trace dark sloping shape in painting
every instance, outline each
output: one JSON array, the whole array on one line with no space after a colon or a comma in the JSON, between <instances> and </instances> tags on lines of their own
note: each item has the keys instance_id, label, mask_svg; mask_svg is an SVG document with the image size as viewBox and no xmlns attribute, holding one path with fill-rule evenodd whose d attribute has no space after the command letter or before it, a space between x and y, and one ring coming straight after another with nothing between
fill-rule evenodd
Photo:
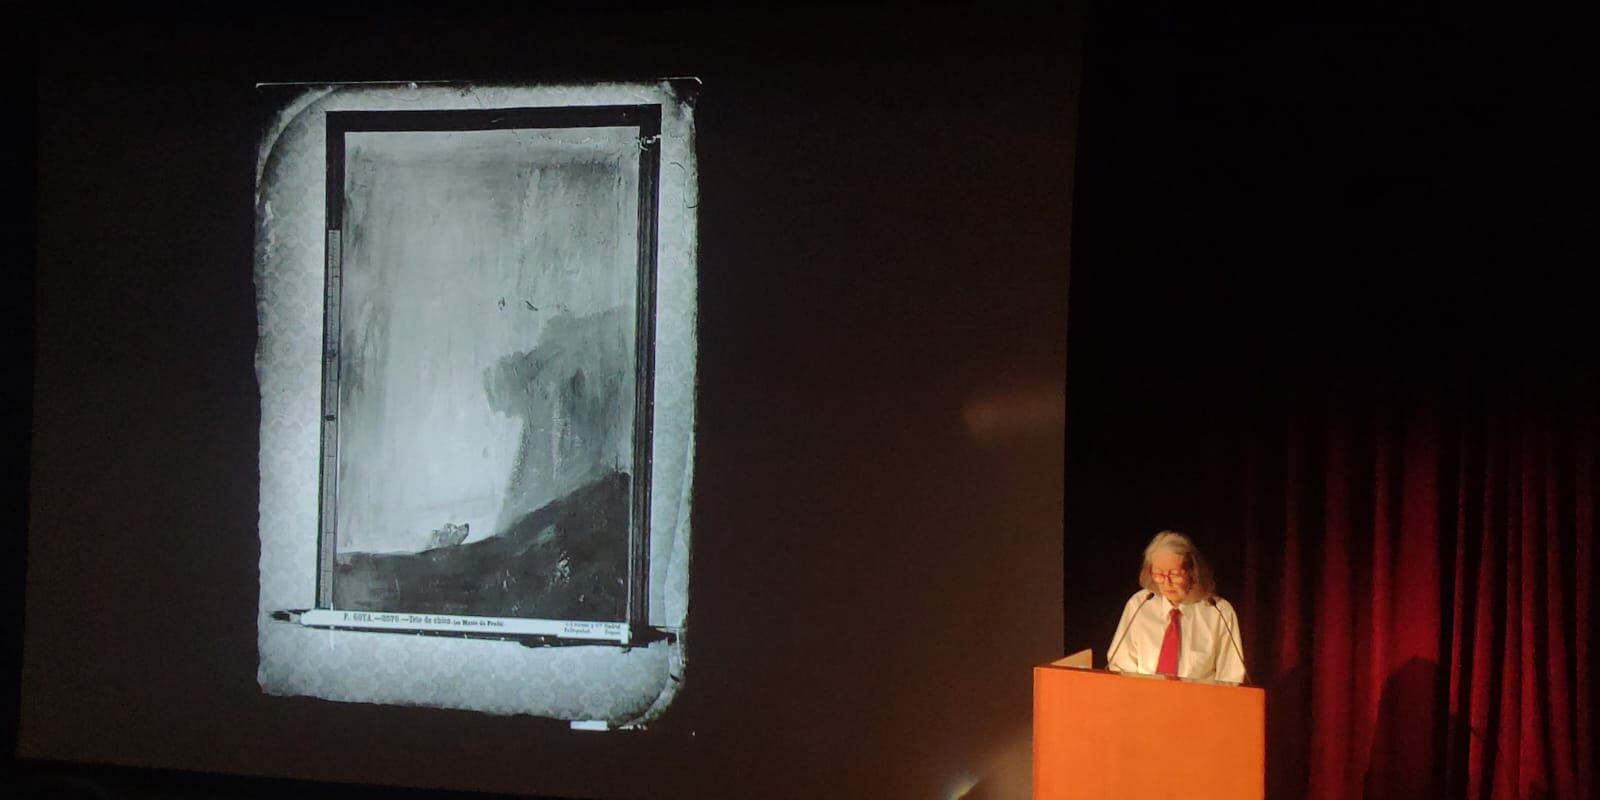
<instances>
[{"instance_id":1,"label":"dark sloping shape in painting","mask_svg":"<svg viewBox=\"0 0 1600 800\"><path fill-rule=\"evenodd\" d=\"M630 475L614 470L563 497L526 514L504 531L479 541L431 549L418 553L340 553L334 595L335 609L592 621L622 621L626 616Z\"/></svg>"},{"instance_id":2,"label":"dark sloping shape in painting","mask_svg":"<svg viewBox=\"0 0 1600 800\"><path fill-rule=\"evenodd\" d=\"M537 348L504 356L484 375L484 387L490 409L522 421L520 446L507 485L506 507L496 525L507 525L524 513L593 477L599 467L631 471L626 458L632 446L633 407L635 391L632 312L612 309L575 318L562 312L545 323Z\"/></svg>"}]
</instances>

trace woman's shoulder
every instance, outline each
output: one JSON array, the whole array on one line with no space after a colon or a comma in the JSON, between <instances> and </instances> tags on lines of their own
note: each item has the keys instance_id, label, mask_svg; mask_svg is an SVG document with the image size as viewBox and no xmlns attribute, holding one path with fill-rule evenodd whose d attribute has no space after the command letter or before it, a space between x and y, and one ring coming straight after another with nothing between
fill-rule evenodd
<instances>
[{"instance_id":1,"label":"woman's shoulder","mask_svg":"<svg viewBox=\"0 0 1600 800\"><path fill-rule=\"evenodd\" d=\"M1233 617L1237 616L1235 609L1229 601L1219 595L1213 595L1207 602L1215 607L1223 616Z\"/></svg>"},{"instance_id":2,"label":"woman's shoulder","mask_svg":"<svg viewBox=\"0 0 1600 800\"><path fill-rule=\"evenodd\" d=\"M1141 589L1132 594L1125 603L1125 611L1129 610L1145 600L1147 596L1153 596L1153 593L1145 589Z\"/></svg>"}]
</instances>

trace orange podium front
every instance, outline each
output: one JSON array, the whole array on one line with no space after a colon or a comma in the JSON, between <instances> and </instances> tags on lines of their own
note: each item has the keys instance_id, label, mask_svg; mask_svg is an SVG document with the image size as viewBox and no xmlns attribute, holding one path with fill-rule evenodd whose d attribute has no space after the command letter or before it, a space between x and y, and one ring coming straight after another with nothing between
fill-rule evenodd
<instances>
[{"instance_id":1,"label":"orange podium front","mask_svg":"<svg viewBox=\"0 0 1600 800\"><path fill-rule=\"evenodd\" d=\"M1188 800L1258 800L1265 795L1265 692L1259 688L1118 673L1063 666L1065 660L1034 669L1033 797L1037 800L1072 798L1153 798L1180 796Z\"/></svg>"}]
</instances>

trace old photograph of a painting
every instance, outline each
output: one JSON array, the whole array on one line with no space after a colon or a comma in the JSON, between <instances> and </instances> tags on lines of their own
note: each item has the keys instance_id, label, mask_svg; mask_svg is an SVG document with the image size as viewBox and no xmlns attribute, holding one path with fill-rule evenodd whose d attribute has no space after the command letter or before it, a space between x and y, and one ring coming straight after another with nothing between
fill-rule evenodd
<instances>
[{"instance_id":1,"label":"old photograph of a painting","mask_svg":"<svg viewBox=\"0 0 1600 800\"><path fill-rule=\"evenodd\" d=\"M680 86L666 83L583 87L356 86L286 87L258 164L258 368L262 389L262 686L270 692L510 711L613 723L658 714L682 680L693 418L694 197L691 105ZM598 665L607 685L535 692L537 675L564 682L574 658ZM405 680L376 685L364 678L409 660ZM318 631L327 636L328 653L306 647Z\"/></svg>"}]
</instances>

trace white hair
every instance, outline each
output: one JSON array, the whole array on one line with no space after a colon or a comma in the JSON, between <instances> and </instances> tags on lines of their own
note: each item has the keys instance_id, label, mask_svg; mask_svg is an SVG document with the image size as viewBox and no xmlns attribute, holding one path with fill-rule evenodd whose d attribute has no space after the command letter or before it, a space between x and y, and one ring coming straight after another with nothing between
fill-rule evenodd
<instances>
[{"instance_id":1,"label":"white hair","mask_svg":"<svg viewBox=\"0 0 1600 800\"><path fill-rule=\"evenodd\" d=\"M1163 530L1154 536L1145 549L1139 577L1139 585L1149 591L1160 592L1151 574L1153 557L1157 552L1165 551L1182 557L1190 578L1190 589L1185 599L1193 602L1203 600L1215 594L1215 581L1209 566L1198 549L1188 537L1181 533L1170 530Z\"/></svg>"}]
</instances>

